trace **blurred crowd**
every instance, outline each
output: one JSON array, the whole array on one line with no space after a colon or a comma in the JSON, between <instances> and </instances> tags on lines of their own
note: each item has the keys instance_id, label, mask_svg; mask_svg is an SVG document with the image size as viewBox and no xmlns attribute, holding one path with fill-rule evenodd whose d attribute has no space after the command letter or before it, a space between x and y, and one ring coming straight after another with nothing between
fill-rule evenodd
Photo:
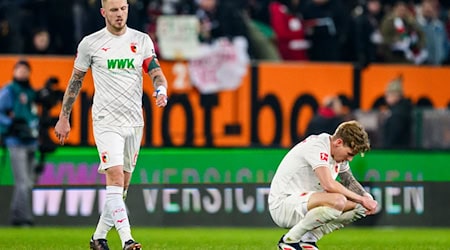
<instances>
[{"instance_id":1,"label":"blurred crowd","mask_svg":"<svg viewBox=\"0 0 450 250\"><path fill-rule=\"evenodd\" d=\"M149 34L157 47L156 25L158 17L162 15L196 15L200 21L199 40L204 43L209 43L219 37L245 36L248 40L250 58L260 60L335 61L353 62L362 67L374 62L441 65L450 63L448 54L450 29L449 4L438 0L203 0L128 0L130 6L128 25ZM75 0L71 1L49 0L0 0L0 54L51 54L72 55L76 53L76 45L83 36L104 27L104 20L100 14L101 0Z\"/></svg>"}]
</instances>

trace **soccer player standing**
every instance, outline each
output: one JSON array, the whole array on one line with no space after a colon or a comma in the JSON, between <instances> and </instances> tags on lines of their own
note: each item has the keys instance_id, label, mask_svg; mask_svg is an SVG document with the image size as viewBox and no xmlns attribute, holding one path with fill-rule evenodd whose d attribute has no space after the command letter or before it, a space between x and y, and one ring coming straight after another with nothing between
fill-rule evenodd
<instances>
[{"instance_id":1,"label":"soccer player standing","mask_svg":"<svg viewBox=\"0 0 450 250\"><path fill-rule=\"evenodd\" d=\"M271 183L268 201L271 217L278 226L289 229L288 233L282 236L278 244L279 249L284 250L318 249L316 242L324 235L329 233L367 215L375 213L378 204L354 177L350 169L349 163L357 153L362 154L370 149L368 136L362 125L355 121L342 122L332 135L325 133L310 136L296 145L285 155L276 172ZM335 181L338 175L341 182Z\"/></svg>"},{"instance_id":2,"label":"soccer player standing","mask_svg":"<svg viewBox=\"0 0 450 250\"><path fill-rule=\"evenodd\" d=\"M94 82L95 91L92 108L93 130L96 144L100 159L99 172L106 174L106 197L105 204L95 231L90 242L90 248L102 250L109 249L106 238L108 231L114 226L119 234L124 250L141 249L141 245L133 239L124 200L137 159L140 147L144 124L142 111L143 79L143 71L150 75L155 89L156 106L161 107L167 106L167 82L156 57L153 43L148 35L127 27L128 7L127 0L102 0L101 14L105 19L106 24L104 28L83 38L79 44L72 74L65 92L59 119L55 126L55 133L61 144L69 137L70 125L69 119L72 107L80 91L84 77L89 67L91 68Z\"/></svg>"}]
</instances>

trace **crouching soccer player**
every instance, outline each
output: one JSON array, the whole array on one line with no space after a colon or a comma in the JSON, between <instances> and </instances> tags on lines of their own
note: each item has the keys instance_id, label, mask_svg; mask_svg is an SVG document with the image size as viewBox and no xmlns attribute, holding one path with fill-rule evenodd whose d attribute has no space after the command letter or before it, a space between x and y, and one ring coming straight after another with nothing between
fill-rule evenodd
<instances>
[{"instance_id":1,"label":"crouching soccer player","mask_svg":"<svg viewBox=\"0 0 450 250\"><path fill-rule=\"evenodd\" d=\"M278 167L272 181L268 200L270 213L273 220L278 226L290 229L277 243L280 250L318 249L316 242L325 235L367 215L374 214L378 204L354 177L350 169L349 163L357 153L363 154L370 149L370 145L367 133L357 121L349 121L340 124L333 135L325 133L310 136L293 147L285 156ZM335 181L338 175L341 182Z\"/></svg>"}]
</instances>

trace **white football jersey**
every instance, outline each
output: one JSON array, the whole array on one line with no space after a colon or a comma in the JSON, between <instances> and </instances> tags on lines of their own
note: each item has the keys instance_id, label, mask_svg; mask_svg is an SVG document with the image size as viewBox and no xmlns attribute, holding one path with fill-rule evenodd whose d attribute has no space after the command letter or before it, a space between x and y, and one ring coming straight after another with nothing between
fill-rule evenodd
<instances>
[{"instance_id":1,"label":"white football jersey","mask_svg":"<svg viewBox=\"0 0 450 250\"><path fill-rule=\"evenodd\" d=\"M142 101L143 88L142 84L143 80L143 64L144 60L152 57L156 57L153 43L148 35L128 27L123 35L118 36L111 33L105 28L83 38L79 44L77 54L74 65L76 69L86 72L90 66L92 72L95 91L93 100L92 115L94 125L131 126L143 126Z\"/></svg>"},{"instance_id":2,"label":"white football jersey","mask_svg":"<svg viewBox=\"0 0 450 250\"><path fill-rule=\"evenodd\" d=\"M338 164L332 157L330 153L331 144L330 139L331 135L325 133L318 135L312 135L296 145L288 152L282 160L272 180L268 199L270 208L277 208L280 200L290 195L295 194L299 195L305 192L312 191L323 191L319 181L313 170L322 165L328 167L332 177L336 179L337 175L342 172L348 171L350 167L347 161Z\"/></svg>"}]
</instances>

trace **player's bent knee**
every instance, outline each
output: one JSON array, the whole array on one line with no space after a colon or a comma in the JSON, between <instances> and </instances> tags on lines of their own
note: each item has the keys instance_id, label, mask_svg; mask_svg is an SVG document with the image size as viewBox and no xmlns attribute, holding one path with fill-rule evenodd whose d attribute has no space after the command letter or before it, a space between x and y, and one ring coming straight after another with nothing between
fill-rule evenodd
<instances>
[{"instance_id":1,"label":"player's bent knee","mask_svg":"<svg viewBox=\"0 0 450 250\"><path fill-rule=\"evenodd\" d=\"M338 193L328 193L322 192L324 193L316 193L312 195L308 202L308 210L312 209L316 207L323 206L330 207L340 211L343 211L347 202L347 198L343 195Z\"/></svg>"},{"instance_id":2,"label":"player's bent knee","mask_svg":"<svg viewBox=\"0 0 450 250\"><path fill-rule=\"evenodd\" d=\"M340 194L333 194L333 198L331 200L330 198L331 205L330 203L331 207L332 207L338 210L343 211L347 202L347 198L344 195Z\"/></svg>"}]
</instances>

